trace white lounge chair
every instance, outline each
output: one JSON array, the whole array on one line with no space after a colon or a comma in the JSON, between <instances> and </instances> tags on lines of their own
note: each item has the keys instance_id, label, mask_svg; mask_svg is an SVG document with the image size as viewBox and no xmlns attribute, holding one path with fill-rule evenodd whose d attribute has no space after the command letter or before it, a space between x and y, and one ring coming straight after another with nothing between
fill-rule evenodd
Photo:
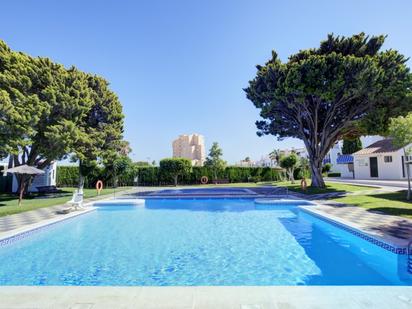
<instances>
[{"instance_id":1,"label":"white lounge chair","mask_svg":"<svg viewBox=\"0 0 412 309\"><path fill-rule=\"evenodd\" d=\"M75 210L81 209L85 209L83 207L83 192L78 192L78 190L76 190L73 195L71 200L66 204L68 204L74 207Z\"/></svg>"},{"instance_id":2,"label":"white lounge chair","mask_svg":"<svg viewBox=\"0 0 412 309\"><path fill-rule=\"evenodd\" d=\"M82 210L84 209L83 204L83 192L81 192L79 193L77 189L73 194L72 199L65 204L71 205L69 206L71 207L67 207L58 211L58 213L62 214L66 214L72 211L73 210Z\"/></svg>"}]
</instances>

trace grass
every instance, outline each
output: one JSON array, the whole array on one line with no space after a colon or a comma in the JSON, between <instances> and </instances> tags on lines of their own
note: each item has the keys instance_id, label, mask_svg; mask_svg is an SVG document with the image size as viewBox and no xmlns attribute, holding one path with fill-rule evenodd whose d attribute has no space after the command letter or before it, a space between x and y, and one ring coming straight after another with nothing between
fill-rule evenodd
<instances>
[{"instance_id":1,"label":"grass","mask_svg":"<svg viewBox=\"0 0 412 309\"><path fill-rule=\"evenodd\" d=\"M192 185L188 185L188 187L194 187L207 188L226 187L256 187L260 185L262 185L265 183L261 183L249 182L247 183L234 183L216 184L202 184Z\"/></svg>"},{"instance_id":2,"label":"grass","mask_svg":"<svg viewBox=\"0 0 412 309\"><path fill-rule=\"evenodd\" d=\"M412 201L406 201L406 191L399 191L397 192L385 193L365 195L351 195L343 197L332 199L338 202L358 206L367 209L371 211L376 211L384 213L389 215L393 215L400 216L408 218L412 218Z\"/></svg>"},{"instance_id":3,"label":"grass","mask_svg":"<svg viewBox=\"0 0 412 309\"><path fill-rule=\"evenodd\" d=\"M315 194L328 193L337 192L348 193L352 192L370 190L375 189L369 186L353 185L345 184L341 183L327 182L325 188L316 188L310 187L310 180L307 181L307 190L301 190L300 180L297 180L295 184L291 184L290 182L277 182L272 184L287 187L289 190L310 195Z\"/></svg>"},{"instance_id":4,"label":"grass","mask_svg":"<svg viewBox=\"0 0 412 309\"><path fill-rule=\"evenodd\" d=\"M40 208L53 206L57 205L64 204L71 199L73 192L76 188L62 188L62 192L55 197L48 195L31 194L31 195L24 198L21 206L18 206L18 197L14 194L0 193L0 217L4 216L23 212ZM91 198L97 196L97 191L94 189L84 189L84 198ZM113 189L107 188L103 189L100 195L105 195L113 193ZM117 188L116 191L128 189L128 186L123 188Z\"/></svg>"}]
</instances>

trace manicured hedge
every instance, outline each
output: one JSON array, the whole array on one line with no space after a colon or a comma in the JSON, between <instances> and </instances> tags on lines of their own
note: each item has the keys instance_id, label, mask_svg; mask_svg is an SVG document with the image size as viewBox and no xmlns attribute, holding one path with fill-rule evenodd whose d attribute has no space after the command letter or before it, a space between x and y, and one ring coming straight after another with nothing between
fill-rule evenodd
<instances>
[{"instance_id":1,"label":"manicured hedge","mask_svg":"<svg viewBox=\"0 0 412 309\"><path fill-rule=\"evenodd\" d=\"M341 177L341 173L337 172L330 172L332 173L328 173L327 176L330 177Z\"/></svg>"},{"instance_id":2,"label":"manicured hedge","mask_svg":"<svg viewBox=\"0 0 412 309\"><path fill-rule=\"evenodd\" d=\"M57 166L57 169L56 174L57 172L56 182L58 187L74 187L78 184L79 176L79 171L77 166Z\"/></svg>"},{"instance_id":3,"label":"manicured hedge","mask_svg":"<svg viewBox=\"0 0 412 309\"><path fill-rule=\"evenodd\" d=\"M268 167L234 167L230 166L218 174L218 179L227 180L231 183L267 181L278 181L282 179L281 171ZM136 177L139 186L150 186L173 185L173 179L168 175L161 174L159 167L153 166L136 166L136 175L127 175L127 178L119 174L119 185L126 185L130 186L135 185L134 181ZM57 186L76 186L78 182L78 166L58 166L57 171ZM189 185L192 184L200 184L200 180L202 176L207 176L211 184L213 181L213 173L208 167L192 167L192 171L183 177L179 177L179 184ZM94 187L98 179L104 180L105 186L112 186L111 174L103 169L99 169L92 175L85 178L85 187Z\"/></svg>"}]
</instances>

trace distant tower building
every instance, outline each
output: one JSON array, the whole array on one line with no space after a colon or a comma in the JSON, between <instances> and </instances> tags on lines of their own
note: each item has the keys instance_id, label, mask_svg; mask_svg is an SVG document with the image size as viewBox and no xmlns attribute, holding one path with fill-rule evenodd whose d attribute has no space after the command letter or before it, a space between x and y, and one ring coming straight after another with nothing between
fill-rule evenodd
<instances>
[{"instance_id":1,"label":"distant tower building","mask_svg":"<svg viewBox=\"0 0 412 309\"><path fill-rule=\"evenodd\" d=\"M192 134L190 135L180 135L177 139L173 141L172 145L173 149L173 157L176 158L180 157L181 158L186 158L192 161L192 165L197 166L203 166L205 159L205 155L204 136L197 134Z\"/></svg>"}]
</instances>

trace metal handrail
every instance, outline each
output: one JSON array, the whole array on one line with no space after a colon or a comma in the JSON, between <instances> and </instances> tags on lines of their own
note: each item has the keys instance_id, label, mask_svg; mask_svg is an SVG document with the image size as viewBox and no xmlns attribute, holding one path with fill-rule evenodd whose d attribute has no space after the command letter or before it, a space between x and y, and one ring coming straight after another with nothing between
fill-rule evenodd
<instances>
[{"instance_id":1,"label":"metal handrail","mask_svg":"<svg viewBox=\"0 0 412 309\"><path fill-rule=\"evenodd\" d=\"M408 243L407 250L407 256L408 254L407 263L407 270L411 275L412 273L412 240Z\"/></svg>"}]
</instances>

